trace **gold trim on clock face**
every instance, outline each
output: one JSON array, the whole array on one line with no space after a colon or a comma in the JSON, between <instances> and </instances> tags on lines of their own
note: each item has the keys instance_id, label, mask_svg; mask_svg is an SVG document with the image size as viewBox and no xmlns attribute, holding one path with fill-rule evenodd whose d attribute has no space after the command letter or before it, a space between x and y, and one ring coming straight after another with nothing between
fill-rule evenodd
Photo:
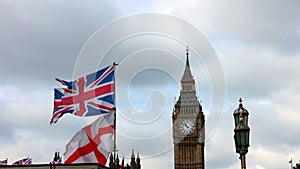
<instances>
[{"instance_id":1,"label":"gold trim on clock face","mask_svg":"<svg viewBox=\"0 0 300 169\"><path fill-rule=\"evenodd\" d=\"M193 132L195 128L195 125L193 121L192 120L184 119L186 120L182 120L179 125L179 127L180 131L184 134L189 134Z\"/></svg>"}]
</instances>

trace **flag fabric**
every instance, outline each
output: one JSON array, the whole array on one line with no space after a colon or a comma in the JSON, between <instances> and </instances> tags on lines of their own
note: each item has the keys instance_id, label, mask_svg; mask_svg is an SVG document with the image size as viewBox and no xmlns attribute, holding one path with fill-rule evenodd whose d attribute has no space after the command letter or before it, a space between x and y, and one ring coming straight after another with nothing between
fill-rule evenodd
<instances>
[{"instance_id":1,"label":"flag fabric","mask_svg":"<svg viewBox=\"0 0 300 169\"><path fill-rule=\"evenodd\" d=\"M32 164L32 159L28 157L29 158L25 158L20 160L13 163L12 165L28 165Z\"/></svg>"},{"instance_id":2,"label":"flag fabric","mask_svg":"<svg viewBox=\"0 0 300 169\"><path fill-rule=\"evenodd\" d=\"M53 165L60 164L61 164L61 159L57 159L59 160L54 160L49 163Z\"/></svg>"},{"instance_id":3,"label":"flag fabric","mask_svg":"<svg viewBox=\"0 0 300 169\"><path fill-rule=\"evenodd\" d=\"M54 108L50 124L56 123L60 117L67 113L73 114L77 116L90 116L103 114L112 112L114 107L114 76L115 64L107 67L96 72L81 77L74 81L66 81L56 78L56 80L68 88L58 88L54 89Z\"/></svg>"},{"instance_id":4,"label":"flag fabric","mask_svg":"<svg viewBox=\"0 0 300 169\"><path fill-rule=\"evenodd\" d=\"M7 157L5 160L0 160L0 165L7 165L8 161Z\"/></svg>"},{"instance_id":5,"label":"flag fabric","mask_svg":"<svg viewBox=\"0 0 300 169\"><path fill-rule=\"evenodd\" d=\"M109 113L100 115L98 119L93 122L76 133L66 146L66 150L64 154L65 164L78 163L98 163L102 165L106 164L109 153L113 151L114 147L114 143L113 139L114 135L114 113Z\"/></svg>"}]
</instances>

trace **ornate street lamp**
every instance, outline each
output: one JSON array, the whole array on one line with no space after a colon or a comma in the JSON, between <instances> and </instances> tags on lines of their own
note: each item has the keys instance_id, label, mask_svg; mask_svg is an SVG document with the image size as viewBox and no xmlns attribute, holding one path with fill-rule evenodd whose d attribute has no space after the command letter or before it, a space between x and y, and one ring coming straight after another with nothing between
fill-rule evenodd
<instances>
[{"instance_id":1,"label":"ornate street lamp","mask_svg":"<svg viewBox=\"0 0 300 169\"><path fill-rule=\"evenodd\" d=\"M245 156L248 151L249 143L249 135L250 129L248 125L248 115L249 115L248 111L244 108L243 109L242 100L240 97L239 103L240 101L239 107L235 110L233 114L234 118L235 125L234 134L235 145L236 149L236 153L240 154L241 166L242 169L246 169L246 163Z\"/></svg>"}]
</instances>

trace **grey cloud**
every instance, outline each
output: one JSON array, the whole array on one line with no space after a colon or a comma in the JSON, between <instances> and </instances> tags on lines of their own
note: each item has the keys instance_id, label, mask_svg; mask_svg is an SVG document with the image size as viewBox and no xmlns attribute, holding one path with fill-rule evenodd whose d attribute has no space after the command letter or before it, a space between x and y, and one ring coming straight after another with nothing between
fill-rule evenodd
<instances>
[{"instance_id":1,"label":"grey cloud","mask_svg":"<svg viewBox=\"0 0 300 169\"><path fill-rule=\"evenodd\" d=\"M266 52L265 50L257 48L248 48L252 51L245 52L246 50L243 45L236 45L235 51L228 49L222 51L225 52L221 54L221 59L223 64L226 77L227 89L228 93L232 96L238 97L245 96L255 98L259 97L270 98L273 92L284 90L291 87L295 84L299 83L298 66L299 58L297 54L292 57L284 57L277 53L271 52ZM230 45L226 45L226 47L230 47Z\"/></svg>"},{"instance_id":2,"label":"grey cloud","mask_svg":"<svg viewBox=\"0 0 300 169\"><path fill-rule=\"evenodd\" d=\"M232 114L233 112L236 108L236 104L232 103L232 101L230 101L229 107L228 105L224 108L226 109L223 113L223 115L218 127L216 131L212 134L210 136L206 135L206 144L205 148L206 152L206 164L207 168L215 168L219 169L228 168L232 165L238 160L238 156L235 152L234 142L233 137L233 129L234 127ZM211 130L212 126L206 126L206 131Z\"/></svg>"},{"instance_id":3,"label":"grey cloud","mask_svg":"<svg viewBox=\"0 0 300 169\"><path fill-rule=\"evenodd\" d=\"M54 76L71 77L75 63L77 57L81 48L90 35L96 31L100 27L118 15L119 11L113 2L98 2L93 7L81 4L84 2L75 3L63 1L55 3L52 1L19 1L19 4L14 1L3 1L1 7L1 15L0 20L3 26L0 28L1 40L1 58L5 61L1 63L1 76L6 78L6 83L15 83L19 80L23 80L25 84L35 81L53 81Z\"/></svg>"},{"instance_id":4,"label":"grey cloud","mask_svg":"<svg viewBox=\"0 0 300 169\"><path fill-rule=\"evenodd\" d=\"M285 53L295 53L299 52L299 47L300 41L299 34L296 33L299 28L298 16L300 15L299 10L299 1L279 1L281 0L273 1L268 0L264 1L247 1L232 3L225 2L219 5L215 4L219 7L218 15L215 16L216 22L216 29L227 37L233 36L238 41L240 40L248 42L253 46L258 46L262 45L266 48L270 48Z\"/></svg>"},{"instance_id":5,"label":"grey cloud","mask_svg":"<svg viewBox=\"0 0 300 169\"><path fill-rule=\"evenodd\" d=\"M1 120L0 121L0 128L4 131L2 132L1 133L0 138L0 142L1 144L5 144L10 143L13 137L14 137L14 133L13 135L15 129L13 128L15 127L11 126L10 125L7 121Z\"/></svg>"},{"instance_id":6,"label":"grey cloud","mask_svg":"<svg viewBox=\"0 0 300 169\"><path fill-rule=\"evenodd\" d=\"M298 16L300 15L299 11L299 2L293 0L283 1L279 0L271 1L273 0L253 1L249 0L243 1L231 1L229 0L220 2L218 1L198 1L193 4L187 4L184 2L178 2L172 11L172 13L182 15L195 24L211 39L215 41L223 41L227 43L234 41L237 43L242 43L248 46L255 46L279 52L285 55L298 53L299 49L298 47L300 43L299 32L299 25ZM198 13L197 17L192 15L192 13Z\"/></svg>"}]
</instances>

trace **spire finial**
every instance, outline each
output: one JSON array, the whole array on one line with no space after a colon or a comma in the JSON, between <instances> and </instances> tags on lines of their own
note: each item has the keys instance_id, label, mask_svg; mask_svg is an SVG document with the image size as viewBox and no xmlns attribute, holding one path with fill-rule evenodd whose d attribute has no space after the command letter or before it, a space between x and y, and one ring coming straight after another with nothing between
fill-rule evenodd
<instances>
[{"instance_id":1,"label":"spire finial","mask_svg":"<svg viewBox=\"0 0 300 169\"><path fill-rule=\"evenodd\" d=\"M186 46L186 58L187 56L186 61L186 65L189 65L189 56L188 58L189 54L189 48L190 47Z\"/></svg>"},{"instance_id":2,"label":"spire finial","mask_svg":"<svg viewBox=\"0 0 300 169\"><path fill-rule=\"evenodd\" d=\"M186 54L189 55L189 48L187 44L186 49Z\"/></svg>"}]
</instances>

